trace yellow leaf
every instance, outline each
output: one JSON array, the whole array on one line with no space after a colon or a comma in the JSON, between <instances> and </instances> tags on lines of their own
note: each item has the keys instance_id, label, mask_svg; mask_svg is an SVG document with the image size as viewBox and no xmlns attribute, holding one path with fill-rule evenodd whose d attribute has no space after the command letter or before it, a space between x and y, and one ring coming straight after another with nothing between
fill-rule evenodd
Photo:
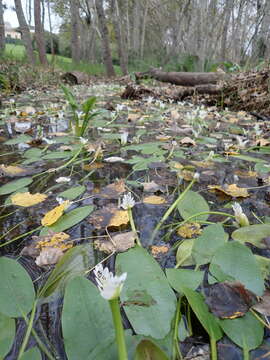
<instances>
[{"instance_id":1,"label":"yellow leaf","mask_svg":"<svg viewBox=\"0 0 270 360\"><path fill-rule=\"evenodd\" d=\"M65 201L60 205L54 208L45 214L46 215L42 218L41 223L44 226L49 226L55 223L62 215L65 209L69 206L70 202L69 200Z\"/></svg>"},{"instance_id":2,"label":"yellow leaf","mask_svg":"<svg viewBox=\"0 0 270 360\"><path fill-rule=\"evenodd\" d=\"M195 235L200 235L202 231L201 228L200 224L196 223L186 223L177 229L177 234L182 237L185 238L191 238Z\"/></svg>"},{"instance_id":3,"label":"yellow leaf","mask_svg":"<svg viewBox=\"0 0 270 360\"><path fill-rule=\"evenodd\" d=\"M45 238L45 240L41 240L37 242L36 247L37 248L42 249L50 247L51 248L58 248L64 251L72 247L72 244L66 244L66 241L69 240L70 237L71 236L63 232L58 232L60 233L55 233L53 236L48 239L49 238Z\"/></svg>"},{"instance_id":4,"label":"yellow leaf","mask_svg":"<svg viewBox=\"0 0 270 360\"><path fill-rule=\"evenodd\" d=\"M26 170L18 166L10 166L0 165L0 170L4 172L7 175L15 176L18 175L28 172Z\"/></svg>"},{"instance_id":5,"label":"yellow leaf","mask_svg":"<svg viewBox=\"0 0 270 360\"><path fill-rule=\"evenodd\" d=\"M112 226L119 227L119 226L128 224L129 220L128 211L126 210L117 210L114 214L110 220L108 227Z\"/></svg>"},{"instance_id":6,"label":"yellow leaf","mask_svg":"<svg viewBox=\"0 0 270 360\"><path fill-rule=\"evenodd\" d=\"M143 199L143 201L144 203L157 205L166 203L166 200L162 197L154 195L150 196L148 196Z\"/></svg>"},{"instance_id":7,"label":"yellow leaf","mask_svg":"<svg viewBox=\"0 0 270 360\"><path fill-rule=\"evenodd\" d=\"M160 255L167 253L169 251L169 247L167 246L161 245L157 245L159 246L151 246L151 252L154 257L158 257Z\"/></svg>"},{"instance_id":8,"label":"yellow leaf","mask_svg":"<svg viewBox=\"0 0 270 360\"><path fill-rule=\"evenodd\" d=\"M26 207L34 205L39 203L43 201L47 198L47 195L38 193L34 194L30 194L29 192L24 192L26 193L17 193L11 196L11 200L12 204L22 206L22 207Z\"/></svg>"},{"instance_id":9,"label":"yellow leaf","mask_svg":"<svg viewBox=\"0 0 270 360\"><path fill-rule=\"evenodd\" d=\"M217 190L222 192L229 196L234 197L248 197L249 195L249 194L246 188L241 188L239 187L235 184L231 184L223 187L216 185L208 185L208 188L211 190Z\"/></svg>"}]
</instances>

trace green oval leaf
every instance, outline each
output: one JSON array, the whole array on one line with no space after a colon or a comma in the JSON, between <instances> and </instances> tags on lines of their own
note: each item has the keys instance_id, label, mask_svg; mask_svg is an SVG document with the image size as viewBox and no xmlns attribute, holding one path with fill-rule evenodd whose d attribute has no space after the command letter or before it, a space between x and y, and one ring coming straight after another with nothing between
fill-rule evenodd
<instances>
[{"instance_id":1,"label":"green oval leaf","mask_svg":"<svg viewBox=\"0 0 270 360\"><path fill-rule=\"evenodd\" d=\"M30 142L32 139L33 138L27 135L21 135L19 136L14 138L6 141L4 144L9 145L15 145L17 144Z\"/></svg>"},{"instance_id":2,"label":"green oval leaf","mask_svg":"<svg viewBox=\"0 0 270 360\"><path fill-rule=\"evenodd\" d=\"M164 338L170 330L172 320L174 316L176 304L176 297L167 280L161 268L152 256L144 249L137 246L124 253L117 255L116 262L117 273L127 272L127 277L121 295L121 302L124 303L124 308L128 318L132 325L136 333L155 338Z\"/></svg>"},{"instance_id":3,"label":"green oval leaf","mask_svg":"<svg viewBox=\"0 0 270 360\"><path fill-rule=\"evenodd\" d=\"M266 224L256 224L254 225L253 225L242 227L234 231L231 235L233 239L242 243L246 243L244 242L250 243L260 248L266 248L266 244L261 241L266 237L270 237L270 225Z\"/></svg>"},{"instance_id":4,"label":"green oval leaf","mask_svg":"<svg viewBox=\"0 0 270 360\"><path fill-rule=\"evenodd\" d=\"M178 247L176 255L177 265L177 267L182 266L186 266L195 265L195 261L193 257L192 256L192 250L194 242L194 239L185 239Z\"/></svg>"},{"instance_id":5,"label":"green oval leaf","mask_svg":"<svg viewBox=\"0 0 270 360\"><path fill-rule=\"evenodd\" d=\"M216 253L217 249L224 245L228 239L228 234L224 230L222 225L218 223L219 224L214 224L210 225L205 228L200 236L194 240L194 244L192 250L192 255L195 260L197 265L201 265L206 264L210 262L214 254Z\"/></svg>"},{"instance_id":6,"label":"green oval leaf","mask_svg":"<svg viewBox=\"0 0 270 360\"><path fill-rule=\"evenodd\" d=\"M35 292L32 281L26 270L16 261L10 258L2 257L0 260L0 290L0 305L1 313L11 317L20 317L24 315L28 314L32 307L35 297Z\"/></svg>"},{"instance_id":7,"label":"green oval leaf","mask_svg":"<svg viewBox=\"0 0 270 360\"><path fill-rule=\"evenodd\" d=\"M252 313L248 312L243 317L234 319L229 319L221 320L220 324L223 330L230 339L236 344L241 347L249 350L257 348L262 342L264 333L264 326L256 319Z\"/></svg>"},{"instance_id":8,"label":"green oval leaf","mask_svg":"<svg viewBox=\"0 0 270 360\"><path fill-rule=\"evenodd\" d=\"M183 293L183 288L188 287L194 290L199 286L203 279L204 273L204 271L196 271L188 269L166 269L166 275L170 284L174 289L180 293Z\"/></svg>"},{"instance_id":9,"label":"green oval leaf","mask_svg":"<svg viewBox=\"0 0 270 360\"><path fill-rule=\"evenodd\" d=\"M41 360L41 354L37 347L33 348L32 348L27 351L22 355L21 360Z\"/></svg>"},{"instance_id":10,"label":"green oval leaf","mask_svg":"<svg viewBox=\"0 0 270 360\"><path fill-rule=\"evenodd\" d=\"M69 360L75 360L79 359L92 360L98 359L103 360L112 360L118 357L113 350L109 357L102 356L102 348L104 345L104 351L114 337L114 330L111 313L108 301L102 298L99 291L95 285L85 278L81 277L77 277L68 282L65 292L64 302L62 316L62 326L65 348ZM95 357L94 353L99 346L99 358Z\"/></svg>"},{"instance_id":11,"label":"green oval leaf","mask_svg":"<svg viewBox=\"0 0 270 360\"><path fill-rule=\"evenodd\" d=\"M196 192L189 190L183 199L178 205L178 210L181 216L184 220L198 213L203 212L209 211L209 206L205 199L202 196ZM196 222L197 220L203 221L207 220L209 216L208 214L204 215L201 215L197 217L195 217L192 221Z\"/></svg>"},{"instance_id":12,"label":"green oval leaf","mask_svg":"<svg viewBox=\"0 0 270 360\"><path fill-rule=\"evenodd\" d=\"M62 197L69 200L73 200L82 194L85 190L85 186L81 185L83 186L79 186L73 187L58 194L59 197Z\"/></svg>"},{"instance_id":13,"label":"green oval leaf","mask_svg":"<svg viewBox=\"0 0 270 360\"><path fill-rule=\"evenodd\" d=\"M61 232L66 230L77 224L83 220L86 217L94 210L94 206L89 205L91 206L86 206L77 208L65 214L54 224L41 230L40 235L44 235L48 233L48 229L49 229L55 232Z\"/></svg>"},{"instance_id":14,"label":"green oval leaf","mask_svg":"<svg viewBox=\"0 0 270 360\"><path fill-rule=\"evenodd\" d=\"M33 182L32 178L26 177L27 178L23 178L16 180L12 181L0 187L0 195L4 195L9 194L28 185Z\"/></svg>"},{"instance_id":15,"label":"green oval leaf","mask_svg":"<svg viewBox=\"0 0 270 360\"><path fill-rule=\"evenodd\" d=\"M162 349L160 348L155 344L149 340L142 340L139 344L136 349L135 356L134 360L143 360L147 359L164 360L169 360L169 359Z\"/></svg>"},{"instance_id":16,"label":"green oval leaf","mask_svg":"<svg viewBox=\"0 0 270 360\"><path fill-rule=\"evenodd\" d=\"M9 351L13 343L13 342L15 335L15 320L8 317L1 313L0 314L0 358L4 358L5 356Z\"/></svg>"},{"instance_id":17,"label":"green oval leaf","mask_svg":"<svg viewBox=\"0 0 270 360\"><path fill-rule=\"evenodd\" d=\"M219 271L216 271L215 267L219 268L224 274L228 275L238 281L242 283L247 289L252 291L259 296L263 294L264 288L264 282L262 274L258 263L255 257L252 253L250 249L238 242L234 241L230 241L223 246L218 249L216 253L213 257L210 266L210 273L214 276L220 281L219 276Z\"/></svg>"},{"instance_id":18,"label":"green oval leaf","mask_svg":"<svg viewBox=\"0 0 270 360\"><path fill-rule=\"evenodd\" d=\"M211 313L209 311L208 307L205 303L203 296L199 293L192 290L188 288L184 288L184 293L192 309L196 315L202 325L205 329L209 335L209 336L213 338L217 341L218 340L222 337L222 331L221 331L218 319Z\"/></svg>"}]
</instances>

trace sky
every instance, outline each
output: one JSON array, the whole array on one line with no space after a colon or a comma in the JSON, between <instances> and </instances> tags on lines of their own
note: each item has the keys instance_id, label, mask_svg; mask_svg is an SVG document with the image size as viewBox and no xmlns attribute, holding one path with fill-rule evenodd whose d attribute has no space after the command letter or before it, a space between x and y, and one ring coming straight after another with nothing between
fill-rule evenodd
<instances>
[{"instance_id":1,"label":"sky","mask_svg":"<svg viewBox=\"0 0 270 360\"><path fill-rule=\"evenodd\" d=\"M7 10L5 10L4 15L4 21L10 23L12 27L18 27L18 23L16 13L13 9L15 7L14 2L13 0L3 0L3 3L7 6ZM52 24L53 32L57 32L58 29L61 23L60 19L52 14ZM49 31L49 26L47 13L46 11L45 20L45 29ZM22 1L22 5L24 10L27 2L26 0L20 0ZM34 19L32 13L32 23ZM33 25L33 24L34 23L30 24Z\"/></svg>"}]
</instances>

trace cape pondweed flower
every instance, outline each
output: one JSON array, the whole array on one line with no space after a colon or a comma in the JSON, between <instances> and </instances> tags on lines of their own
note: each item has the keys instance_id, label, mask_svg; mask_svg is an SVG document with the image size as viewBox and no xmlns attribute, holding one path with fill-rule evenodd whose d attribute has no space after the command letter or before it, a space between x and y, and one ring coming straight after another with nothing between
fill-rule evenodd
<instances>
[{"instance_id":1,"label":"cape pondweed flower","mask_svg":"<svg viewBox=\"0 0 270 360\"><path fill-rule=\"evenodd\" d=\"M235 215L235 219L237 223L240 227L247 226L249 226L249 221L247 217L243 211L241 205L238 203L234 203L232 206Z\"/></svg>"},{"instance_id":2,"label":"cape pondweed flower","mask_svg":"<svg viewBox=\"0 0 270 360\"><path fill-rule=\"evenodd\" d=\"M121 207L125 210L131 209L135 204L135 201L133 197L130 192L129 193L124 195L122 200Z\"/></svg>"},{"instance_id":3,"label":"cape pondweed flower","mask_svg":"<svg viewBox=\"0 0 270 360\"><path fill-rule=\"evenodd\" d=\"M120 294L125 280L126 280L127 274L128 273L124 273L119 276L116 276L111 273L107 267L105 268L104 269L102 264L98 264L94 269L94 273L96 278L96 281L102 297L107 300L112 300L118 298Z\"/></svg>"}]
</instances>

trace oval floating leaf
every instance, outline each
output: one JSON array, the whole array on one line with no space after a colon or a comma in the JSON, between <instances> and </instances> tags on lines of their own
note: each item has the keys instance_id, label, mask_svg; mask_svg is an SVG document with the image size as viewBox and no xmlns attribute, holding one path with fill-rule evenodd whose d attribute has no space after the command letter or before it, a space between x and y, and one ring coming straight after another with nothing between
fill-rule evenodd
<instances>
[{"instance_id":1,"label":"oval floating leaf","mask_svg":"<svg viewBox=\"0 0 270 360\"><path fill-rule=\"evenodd\" d=\"M81 221L86 217L94 210L94 206L83 206L85 207L80 207L73 210L65 214L54 224L50 226L45 228L41 231L40 235L45 235L48 233L48 229L50 229L55 232L60 232L65 231L65 230L70 228L75 225Z\"/></svg>"},{"instance_id":2,"label":"oval floating leaf","mask_svg":"<svg viewBox=\"0 0 270 360\"><path fill-rule=\"evenodd\" d=\"M0 195L4 195L9 194L28 185L33 182L32 178L26 177L27 178L23 178L16 180L12 181L0 187Z\"/></svg>"},{"instance_id":3,"label":"oval floating leaf","mask_svg":"<svg viewBox=\"0 0 270 360\"><path fill-rule=\"evenodd\" d=\"M192 256L192 248L194 243L194 239L185 239L178 247L176 255L177 265L177 267L182 266L184 266L195 265L195 261L193 257Z\"/></svg>"},{"instance_id":4,"label":"oval floating leaf","mask_svg":"<svg viewBox=\"0 0 270 360\"><path fill-rule=\"evenodd\" d=\"M233 239L242 243L246 243L244 242L250 243L260 248L266 248L266 243L262 242L263 238L270 237L270 225L266 224L254 224L256 225L245 226L240 228L236 230L232 233L232 237Z\"/></svg>"},{"instance_id":5,"label":"oval floating leaf","mask_svg":"<svg viewBox=\"0 0 270 360\"><path fill-rule=\"evenodd\" d=\"M155 344L149 340L142 340L139 344L136 349L135 356L134 360L144 360L148 359L163 360L169 360L169 359L162 349L160 348Z\"/></svg>"},{"instance_id":6,"label":"oval floating leaf","mask_svg":"<svg viewBox=\"0 0 270 360\"><path fill-rule=\"evenodd\" d=\"M98 346L102 351L102 345L106 348L111 339L114 339L114 330L111 313L108 301L102 298L99 291L96 286L87 279L82 277L77 277L68 282L65 292L64 302L62 314L62 326L65 348L69 360L85 359L86 360L93 360L97 359L93 353ZM113 360L116 354L112 353L110 357L99 356L98 359Z\"/></svg>"},{"instance_id":7,"label":"oval floating leaf","mask_svg":"<svg viewBox=\"0 0 270 360\"><path fill-rule=\"evenodd\" d=\"M213 224L208 226L204 229L202 234L195 240L192 250L192 255L195 260L197 265L201 265L206 264L210 262L214 254L216 253L217 249L224 245L228 239L228 234L224 230L222 224L216 223L218 224Z\"/></svg>"},{"instance_id":8,"label":"oval floating leaf","mask_svg":"<svg viewBox=\"0 0 270 360\"><path fill-rule=\"evenodd\" d=\"M59 197L62 197L69 200L73 200L82 194L85 190L85 186L82 185L80 186L73 187L58 194Z\"/></svg>"},{"instance_id":9,"label":"oval floating leaf","mask_svg":"<svg viewBox=\"0 0 270 360\"><path fill-rule=\"evenodd\" d=\"M32 139L33 138L27 135L21 135L19 136L14 138L6 141L4 144L9 145L15 145L17 144L30 142Z\"/></svg>"},{"instance_id":10,"label":"oval floating leaf","mask_svg":"<svg viewBox=\"0 0 270 360\"><path fill-rule=\"evenodd\" d=\"M258 263L255 257L252 253L250 249L238 242L234 241L230 241L223 246L218 249L216 253L213 257L210 266L210 273L214 276L219 280L218 275L220 275L214 270L216 265L224 273L232 277L236 280L240 282L249 290L253 292L258 295L262 295L264 290L264 282L262 274Z\"/></svg>"},{"instance_id":11,"label":"oval floating leaf","mask_svg":"<svg viewBox=\"0 0 270 360\"><path fill-rule=\"evenodd\" d=\"M10 258L2 257L0 260L0 290L0 305L1 313L11 317L21 317L24 313L24 315L28 314L32 307L35 297L35 293L32 281L30 277L24 268L16 261Z\"/></svg>"},{"instance_id":12,"label":"oval floating leaf","mask_svg":"<svg viewBox=\"0 0 270 360\"><path fill-rule=\"evenodd\" d=\"M230 339L236 344L241 347L249 350L257 348L262 342L264 333L264 326L256 319L252 313L248 312L243 317L234 319L229 319L221 320L220 324L223 330Z\"/></svg>"},{"instance_id":13,"label":"oval floating leaf","mask_svg":"<svg viewBox=\"0 0 270 360\"><path fill-rule=\"evenodd\" d=\"M124 253L117 255L116 262L117 273L127 272L127 277L121 295L121 301L124 305L124 308L128 318L137 334L141 334L155 338L164 338L170 330L171 322L175 312L176 302L176 297L167 280L162 270L158 264L146 250L138 246Z\"/></svg>"},{"instance_id":14,"label":"oval floating leaf","mask_svg":"<svg viewBox=\"0 0 270 360\"><path fill-rule=\"evenodd\" d=\"M179 204L178 206L178 210L181 216L184 220L198 213L203 212L209 211L209 206L205 199L199 194L196 192L189 190L183 199ZM207 220L209 216L208 214L204 215L201 215L191 220L197 222L198 220L203 221Z\"/></svg>"},{"instance_id":15,"label":"oval floating leaf","mask_svg":"<svg viewBox=\"0 0 270 360\"><path fill-rule=\"evenodd\" d=\"M22 355L21 360L41 360L41 354L37 347L33 348L32 348L27 351Z\"/></svg>"},{"instance_id":16,"label":"oval floating leaf","mask_svg":"<svg viewBox=\"0 0 270 360\"><path fill-rule=\"evenodd\" d=\"M198 285L199 286L203 279L204 273L204 271L196 271L188 269L166 269L166 275L170 284L174 289L180 293L183 293L183 288L187 287L193 290L197 289Z\"/></svg>"},{"instance_id":17,"label":"oval floating leaf","mask_svg":"<svg viewBox=\"0 0 270 360\"><path fill-rule=\"evenodd\" d=\"M5 356L9 351L13 343L13 342L15 335L15 320L8 317L1 313L0 314L0 359L4 358Z\"/></svg>"}]
</instances>

